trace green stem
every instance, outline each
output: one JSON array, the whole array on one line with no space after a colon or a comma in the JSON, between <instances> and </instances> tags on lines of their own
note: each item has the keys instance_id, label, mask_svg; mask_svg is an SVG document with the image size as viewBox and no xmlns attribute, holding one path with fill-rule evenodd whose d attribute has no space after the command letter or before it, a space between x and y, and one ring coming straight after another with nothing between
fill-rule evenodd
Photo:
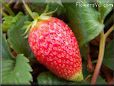
<instances>
[{"instance_id":1,"label":"green stem","mask_svg":"<svg viewBox=\"0 0 114 86\"><path fill-rule=\"evenodd\" d=\"M2 12L3 17L4 16L9 16L4 12Z\"/></svg>"},{"instance_id":2,"label":"green stem","mask_svg":"<svg viewBox=\"0 0 114 86\"><path fill-rule=\"evenodd\" d=\"M5 10L10 14L8 15L13 15L14 16L15 15L11 8L10 8L8 4L4 3L3 2L3 6L7 9Z\"/></svg>"},{"instance_id":3,"label":"green stem","mask_svg":"<svg viewBox=\"0 0 114 86\"><path fill-rule=\"evenodd\" d=\"M26 1L22 0L23 4L24 4L25 8L31 17L35 20L35 16L34 18L33 13L29 7L25 2Z\"/></svg>"},{"instance_id":4,"label":"green stem","mask_svg":"<svg viewBox=\"0 0 114 86\"><path fill-rule=\"evenodd\" d=\"M105 45L106 38L104 34L104 31L101 32L100 43L99 52L98 59L95 69L91 82L91 84L95 84L98 76L99 74L99 73L102 63L104 55Z\"/></svg>"},{"instance_id":5,"label":"green stem","mask_svg":"<svg viewBox=\"0 0 114 86\"><path fill-rule=\"evenodd\" d=\"M104 55L105 45L106 39L109 35L114 29L114 25L112 25L112 26L104 35L104 31L101 32L100 43L99 52L98 59L95 69L91 82L91 84L95 84L98 76L99 74L99 73L102 63Z\"/></svg>"},{"instance_id":6,"label":"green stem","mask_svg":"<svg viewBox=\"0 0 114 86\"><path fill-rule=\"evenodd\" d=\"M114 25L112 25L110 29L105 33L105 34L106 39L110 33L114 30Z\"/></svg>"},{"instance_id":7,"label":"green stem","mask_svg":"<svg viewBox=\"0 0 114 86\"><path fill-rule=\"evenodd\" d=\"M2 9L1 7L0 9L0 14L4 16L8 16Z\"/></svg>"}]
</instances>

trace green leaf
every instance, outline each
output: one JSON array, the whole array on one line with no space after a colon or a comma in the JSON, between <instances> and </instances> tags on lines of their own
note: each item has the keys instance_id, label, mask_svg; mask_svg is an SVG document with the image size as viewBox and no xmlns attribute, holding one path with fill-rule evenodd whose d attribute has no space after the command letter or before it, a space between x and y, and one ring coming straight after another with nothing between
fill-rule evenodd
<instances>
[{"instance_id":1,"label":"green leaf","mask_svg":"<svg viewBox=\"0 0 114 86\"><path fill-rule=\"evenodd\" d=\"M41 85L70 85L83 84L87 84L87 82L86 81L78 82L73 82L64 80L54 75L50 72L44 72L40 73L40 74L37 78L38 84Z\"/></svg>"},{"instance_id":2,"label":"green leaf","mask_svg":"<svg viewBox=\"0 0 114 86\"><path fill-rule=\"evenodd\" d=\"M27 27L23 25L26 25L23 23L28 21L28 17L23 15L19 17L21 18L17 21L19 22L16 22L16 24L11 26L9 30L8 31L8 41L11 46L11 48L13 48L16 52L17 53L22 53L27 57L33 57L33 55L31 51L28 43L28 39L23 37L25 36L23 35L25 31L25 27Z\"/></svg>"},{"instance_id":3,"label":"green leaf","mask_svg":"<svg viewBox=\"0 0 114 86\"><path fill-rule=\"evenodd\" d=\"M48 4L48 8L47 13L50 12L54 11L55 10L57 11L55 12L54 12L54 16L56 13L57 16L65 12L64 8L62 4L62 1L60 0L42 0L44 1L40 0L37 1L35 0L32 1L36 3L31 3L30 6L32 10L33 11L38 13L39 15L43 13L47 6ZM45 3L44 4L44 2L45 2ZM57 9L58 10L56 10L56 9Z\"/></svg>"},{"instance_id":4,"label":"green leaf","mask_svg":"<svg viewBox=\"0 0 114 86\"><path fill-rule=\"evenodd\" d=\"M0 39L0 44L1 42L0 49L0 57L2 57L2 59L11 59L12 57L11 53L7 44L7 42L5 36L3 34L1 28L0 30L0 34L1 32Z\"/></svg>"},{"instance_id":5,"label":"green leaf","mask_svg":"<svg viewBox=\"0 0 114 86\"><path fill-rule=\"evenodd\" d=\"M3 17L2 30L6 32L10 27L20 20L20 19L23 14L20 12L15 16L7 16Z\"/></svg>"},{"instance_id":6,"label":"green leaf","mask_svg":"<svg viewBox=\"0 0 114 86\"><path fill-rule=\"evenodd\" d=\"M30 81L32 81L32 77L30 73L32 70L29 64L28 65L29 60L24 56L22 55L24 54L18 54L16 58L15 56L16 59L10 60L2 60L2 68L1 67L0 69L1 69L3 70L1 71L0 72L1 73L2 73L2 84L30 84ZM1 63L1 59L0 61Z\"/></svg>"},{"instance_id":7,"label":"green leaf","mask_svg":"<svg viewBox=\"0 0 114 86\"><path fill-rule=\"evenodd\" d=\"M101 15L101 19L104 20L108 13L112 10L113 6L113 0L97 0L98 5L98 9Z\"/></svg>"},{"instance_id":8,"label":"green leaf","mask_svg":"<svg viewBox=\"0 0 114 86\"><path fill-rule=\"evenodd\" d=\"M99 84L103 84L101 85L107 84L105 80L100 76L99 75L96 82L97 86Z\"/></svg>"},{"instance_id":9,"label":"green leaf","mask_svg":"<svg viewBox=\"0 0 114 86\"><path fill-rule=\"evenodd\" d=\"M53 85L64 84L64 81L62 84L62 80L55 76L49 72L44 72L40 74L37 79L38 80L38 84L41 85Z\"/></svg>"},{"instance_id":10,"label":"green leaf","mask_svg":"<svg viewBox=\"0 0 114 86\"><path fill-rule=\"evenodd\" d=\"M55 13L53 14L56 14L58 16L63 15L61 14L65 13L65 10L63 6L62 7L62 2L59 1L59 2L48 3L49 7L49 8L48 12L55 11L53 10L57 9ZM57 1L59 0L55 0ZM61 4L60 5L60 3L61 3Z\"/></svg>"},{"instance_id":11,"label":"green leaf","mask_svg":"<svg viewBox=\"0 0 114 86\"><path fill-rule=\"evenodd\" d=\"M104 56L103 63L104 64L111 69L114 70L114 64L113 66L114 60L114 38L106 47Z\"/></svg>"},{"instance_id":12,"label":"green leaf","mask_svg":"<svg viewBox=\"0 0 114 86\"><path fill-rule=\"evenodd\" d=\"M0 83L3 84L29 84L32 79L32 77L30 73L32 70L29 64L28 65L29 60L21 54L17 55L17 58L16 56L14 60L14 56L12 56L12 55L7 44L7 42L5 38L5 36L3 36L3 34L0 35L0 40L2 40L0 51L1 53L2 51L2 59L0 59L0 64L1 62L0 67L1 71L0 72L0 77L2 77L2 80L1 79L0 81L3 81ZM2 32L0 28L0 33L2 33Z\"/></svg>"},{"instance_id":13,"label":"green leaf","mask_svg":"<svg viewBox=\"0 0 114 86\"><path fill-rule=\"evenodd\" d=\"M47 3L56 3L62 6L62 1L60 0L46 0Z\"/></svg>"},{"instance_id":14,"label":"green leaf","mask_svg":"<svg viewBox=\"0 0 114 86\"><path fill-rule=\"evenodd\" d=\"M64 4L65 8L66 8L66 12L68 20L69 20L69 24L76 36L78 40L80 45L82 45L88 42L93 39L100 34L101 31L103 30L104 26L101 21L102 20L99 20L100 13L92 7L86 6L81 6L78 4L74 3L66 3L68 4ZM81 5L85 5L89 4L82 1L84 3L80 3Z\"/></svg>"},{"instance_id":15,"label":"green leaf","mask_svg":"<svg viewBox=\"0 0 114 86\"><path fill-rule=\"evenodd\" d=\"M45 0L32 0L32 3L30 5L31 10L34 12L36 12L40 15L43 11L45 8L46 4L45 2L44 4Z\"/></svg>"}]
</instances>

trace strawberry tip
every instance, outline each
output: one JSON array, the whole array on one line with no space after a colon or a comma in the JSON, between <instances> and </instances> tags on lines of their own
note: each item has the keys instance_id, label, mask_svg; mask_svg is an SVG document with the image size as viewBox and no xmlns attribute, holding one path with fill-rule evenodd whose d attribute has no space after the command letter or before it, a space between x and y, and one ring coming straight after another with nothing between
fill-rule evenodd
<instances>
[{"instance_id":1,"label":"strawberry tip","mask_svg":"<svg viewBox=\"0 0 114 86\"><path fill-rule=\"evenodd\" d=\"M71 81L82 81L83 80L83 76L82 71L76 73L70 78L68 79Z\"/></svg>"}]
</instances>

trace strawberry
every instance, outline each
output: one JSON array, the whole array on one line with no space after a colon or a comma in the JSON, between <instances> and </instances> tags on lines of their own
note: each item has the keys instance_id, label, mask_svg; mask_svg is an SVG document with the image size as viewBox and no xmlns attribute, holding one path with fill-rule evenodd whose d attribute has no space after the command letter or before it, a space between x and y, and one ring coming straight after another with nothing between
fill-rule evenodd
<instances>
[{"instance_id":1,"label":"strawberry","mask_svg":"<svg viewBox=\"0 0 114 86\"><path fill-rule=\"evenodd\" d=\"M83 80L82 69L82 64L81 57L77 41L72 31L68 26L68 25L63 22L63 21L53 17L49 17L48 19L44 20L42 20L38 22L31 28L28 36L28 40L30 47L34 54L36 58L41 64L45 65L48 69L59 77L63 78L67 80L74 81L79 81Z\"/></svg>"}]
</instances>

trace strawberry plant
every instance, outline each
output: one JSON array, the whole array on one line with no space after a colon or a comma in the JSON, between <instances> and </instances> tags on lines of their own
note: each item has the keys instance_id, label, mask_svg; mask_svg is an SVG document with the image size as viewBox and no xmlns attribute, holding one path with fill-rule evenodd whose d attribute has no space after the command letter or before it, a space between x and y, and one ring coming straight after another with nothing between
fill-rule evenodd
<instances>
[{"instance_id":1,"label":"strawberry plant","mask_svg":"<svg viewBox=\"0 0 114 86\"><path fill-rule=\"evenodd\" d=\"M113 17L113 0L108 1L106 0L97 0L93 1L89 0L75 0L71 1L67 0L28 0L30 1L24 0L1 0L0 11L1 9L0 22L0 27L1 25L0 32L0 81L2 85L43 85L96 85L103 84L110 85L108 84L114 85L114 79L113 75L114 69L113 65L114 61L114 53L113 55L114 47L114 41L113 36L114 30Z\"/></svg>"}]
</instances>

